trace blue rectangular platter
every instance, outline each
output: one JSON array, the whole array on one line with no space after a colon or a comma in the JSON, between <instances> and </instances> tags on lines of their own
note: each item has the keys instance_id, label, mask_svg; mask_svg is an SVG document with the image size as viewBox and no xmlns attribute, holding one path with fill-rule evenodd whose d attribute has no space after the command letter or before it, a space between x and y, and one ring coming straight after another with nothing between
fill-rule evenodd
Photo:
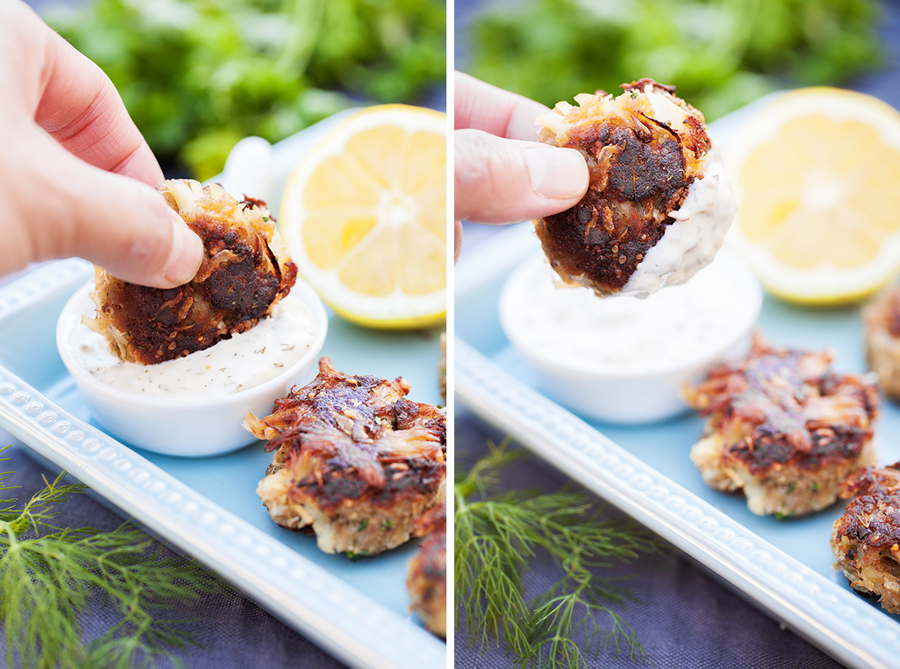
<instances>
[{"instance_id":1,"label":"blue rectangular platter","mask_svg":"<svg viewBox=\"0 0 900 669\"><path fill-rule=\"evenodd\" d=\"M55 342L56 319L68 296L94 274L91 264L74 259L49 263L0 289L0 426L42 456L74 475L122 511L187 553L206 563L266 608L351 667L443 667L446 662L446 644L426 631L410 612L406 583L407 563L417 549L415 540L380 556L355 560L319 552L314 537L280 528L272 522L254 491L271 459L260 442L225 456L196 459L176 458L133 449L105 434L92 418L58 354ZM410 400L441 405L437 376L440 358L439 329L401 333L366 330L332 316L323 354L331 357L336 369L353 374L369 374L391 379L402 375L411 385ZM278 187L295 159L330 123L305 131L275 147L274 166ZM271 203L277 212L277 191Z\"/></svg>"},{"instance_id":2,"label":"blue rectangular platter","mask_svg":"<svg viewBox=\"0 0 900 669\"><path fill-rule=\"evenodd\" d=\"M498 299L503 282L520 261L540 251L531 223L522 223L484 239L463 253L455 274L454 386L456 400L482 419L514 437L585 486L648 526L740 591L748 599L845 664L854 667L897 667L900 654L900 617L885 613L878 604L852 593L844 576L835 568L829 544L833 523L845 508L842 502L807 518L783 520L750 514L743 496L720 493L706 486L688 456L691 447L701 436L703 421L692 413L658 424L626 427L582 419L547 398L531 365L513 348L502 331L498 316ZM859 306L825 309L796 307L767 296L757 325L774 345L814 349L830 349L836 353L836 372L866 372ZM900 461L900 408L883 398L881 415L876 425L880 465ZM734 132L750 108L714 124L713 137Z\"/></svg>"}]
</instances>

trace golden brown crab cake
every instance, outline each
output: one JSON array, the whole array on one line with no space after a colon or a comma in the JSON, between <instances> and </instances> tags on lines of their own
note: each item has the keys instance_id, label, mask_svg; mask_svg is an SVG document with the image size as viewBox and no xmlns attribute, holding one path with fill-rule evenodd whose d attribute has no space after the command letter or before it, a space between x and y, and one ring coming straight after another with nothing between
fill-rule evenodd
<instances>
[{"instance_id":1,"label":"golden brown crab cake","mask_svg":"<svg viewBox=\"0 0 900 669\"><path fill-rule=\"evenodd\" d=\"M879 402L876 386L860 375L839 375L830 371L831 353L772 348L757 335L746 358L718 365L697 388L685 388L685 400L708 419L702 439L693 446L690 456L707 484L722 491L744 491L750 511L759 515L800 516L831 506L837 498L840 484L849 473L876 460L873 423L878 414Z\"/></svg>"},{"instance_id":2,"label":"golden brown crab cake","mask_svg":"<svg viewBox=\"0 0 900 669\"><path fill-rule=\"evenodd\" d=\"M535 221L535 228L549 262L564 282L589 287L600 297L618 294L648 295L666 285L682 283L713 259L736 212L736 201L719 152L707 135L703 114L675 95L675 87L658 84L649 78L622 85L626 92L617 97L604 93L576 95L577 107L561 101L553 110L538 117L541 142L581 151L587 162L591 181L585 197L572 209Z\"/></svg>"},{"instance_id":3,"label":"golden brown crab cake","mask_svg":"<svg viewBox=\"0 0 900 669\"><path fill-rule=\"evenodd\" d=\"M374 555L404 543L415 534L415 522L425 512L443 501L446 470L446 418L444 412L435 406L408 401L409 385L400 377L390 382L373 376L350 376L336 371L326 356L319 361L319 375L309 384L276 401L273 415L260 419L248 413L243 424L258 438L269 440L265 450L274 452L273 461L256 491L276 524L294 530L309 528L316 534L318 547L326 553L345 552L355 555Z\"/></svg>"},{"instance_id":4,"label":"golden brown crab cake","mask_svg":"<svg viewBox=\"0 0 900 669\"><path fill-rule=\"evenodd\" d=\"M842 484L840 494L842 499L850 499L845 511L835 522L831 539L831 545L836 564L848 579L851 587L857 592L876 595L886 611L900 614L900 462L883 468L870 466L856 472Z\"/></svg>"},{"instance_id":5,"label":"golden brown crab cake","mask_svg":"<svg viewBox=\"0 0 900 669\"><path fill-rule=\"evenodd\" d=\"M864 324L866 357L870 368L878 375L880 385L886 394L896 401L900 401L900 286L894 286L879 292L862 310Z\"/></svg>"},{"instance_id":6,"label":"golden brown crab cake","mask_svg":"<svg viewBox=\"0 0 900 669\"><path fill-rule=\"evenodd\" d=\"M216 184L204 186L193 180L168 180L160 189L168 203L203 241L204 255L198 272L188 284L170 289L151 288L125 282L98 268L93 299L98 308L96 318L86 320L88 325L105 336L116 354L126 361L153 364L180 357L208 348L220 340L251 328L269 313L272 306L289 293L296 280L297 270L286 254L264 201L247 198L239 202Z\"/></svg>"},{"instance_id":7,"label":"golden brown crab cake","mask_svg":"<svg viewBox=\"0 0 900 669\"><path fill-rule=\"evenodd\" d=\"M447 543L445 506L442 504L435 507L419 519L416 524L416 535L425 537L420 549L408 564L407 587L410 597L412 611L420 618L427 629L436 635L446 639L446 547Z\"/></svg>"}]
</instances>

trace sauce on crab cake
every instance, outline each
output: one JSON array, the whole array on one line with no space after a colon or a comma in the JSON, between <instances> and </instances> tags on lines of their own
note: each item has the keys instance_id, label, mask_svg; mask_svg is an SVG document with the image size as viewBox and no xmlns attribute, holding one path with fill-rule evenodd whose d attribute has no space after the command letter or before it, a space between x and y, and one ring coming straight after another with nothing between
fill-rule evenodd
<instances>
[{"instance_id":1,"label":"sauce on crab cake","mask_svg":"<svg viewBox=\"0 0 900 669\"><path fill-rule=\"evenodd\" d=\"M67 334L68 349L86 371L101 381L120 390L147 396L192 398L196 397L217 398L254 387L276 376L295 363L309 351L317 335L315 319L310 309L297 294L292 293L272 307L270 315L252 328L221 340L208 348L152 365L122 359L115 355L104 336L80 323Z\"/></svg>"},{"instance_id":2,"label":"sauce on crab cake","mask_svg":"<svg viewBox=\"0 0 900 669\"><path fill-rule=\"evenodd\" d=\"M563 102L537 119L543 143L579 150L587 161L591 181L585 197L570 210L535 221L535 229L549 262L564 282L589 287L600 297L622 294L644 297L667 285L684 283L716 255L737 209L730 182L725 175L720 150L708 137L703 114L675 95L675 88L643 79L622 86L626 91L617 98L602 92L577 95L578 107Z\"/></svg>"},{"instance_id":3,"label":"sauce on crab cake","mask_svg":"<svg viewBox=\"0 0 900 669\"><path fill-rule=\"evenodd\" d=\"M93 299L97 307L95 318L85 318L85 323L108 340L113 352L125 361L150 365L185 356L208 348L238 333L247 331L269 315L274 305L289 293L296 280L297 268L287 255L265 202L251 198L238 201L216 184L204 186L194 180L167 180L160 189L167 202L203 241L204 255L195 277L188 284L168 289L146 287L123 281L98 268Z\"/></svg>"}]
</instances>

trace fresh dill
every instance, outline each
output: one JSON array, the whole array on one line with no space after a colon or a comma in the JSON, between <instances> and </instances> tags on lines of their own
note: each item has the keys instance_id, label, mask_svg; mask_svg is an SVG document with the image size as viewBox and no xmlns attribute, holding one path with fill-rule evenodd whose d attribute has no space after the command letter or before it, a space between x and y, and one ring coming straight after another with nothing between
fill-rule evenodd
<instances>
[{"instance_id":1,"label":"fresh dill","mask_svg":"<svg viewBox=\"0 0 900 669\"><path fill-rule=\"evenodd\" d=\"M51 482L44 479L45 487L20 506L17 499L0 499L0 623L4 627L5 664L39 669L63 667L100 667L112 669L155 666L160 658L167 658L176 666L183 665L172 651L198 642L183 627L189 620L156 618L157 613L197 599L204 593L222 592L224 585L197 563L176 555L164 554L164 547L128 521L111 531L100 531L91 527L65 528L54 525L57 505L88 489L83 484L63 484L64 472ZM114 607L117 622L98 638L85 643L80 622L91 599L102 596L105 607ZM12 472L0 473L0 495L17 487L4 484Z\"/></svg>"},{"instance_id":2,"label":"fresh dill","mask_svg":"<svg viewBox=\"0 0 900 669\"><path fill-rule=\"evenodd\" d=\"M518 669L586 668L588 655L597 654L604 647L627 648L631 659L646 662L650 659L633 630L616 609L633 598L629 590L618 585L622 577L604 577L600 570L635 558L639 553L658 551L658 543L652 534L632 522L616 522L603 518L588 494L574 489L549 493L521 490L496 493L500 471L524 452L507 450L508 439L499 445L489 443L490 452L455 482L455 513L454 570L458 623L465 623L469 644L486 650L492 639L504 642ZM523 575L543 552L561 569L562 577L543 594L526 600Z\"/></svg>"}]
</instances>

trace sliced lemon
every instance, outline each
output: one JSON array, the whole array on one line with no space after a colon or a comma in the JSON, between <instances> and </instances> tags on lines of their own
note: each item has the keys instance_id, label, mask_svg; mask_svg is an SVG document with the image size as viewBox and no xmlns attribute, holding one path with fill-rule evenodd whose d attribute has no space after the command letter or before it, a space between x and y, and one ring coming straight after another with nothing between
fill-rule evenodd
<instances>
[{"instance_id":1,"label":"sliced lemon","mask_svg":"<svg viewBox=\"0 0 900 669\"><path fill-rule=\"evenodd\" d=\"M791 301L810 304L836 304L850 302L869 295L888 282L900 269L900 112L869 95L822 87L797 90L780 96L759 109L739 131L739 137L725 148L725 161L739 200L739 211L725 241L749 262L766 288L774 294Z\"/></svg>"},{"instance_id":2,"label":"sliced lemon","mask_svg":"<svg viewBox=\"0 0 900 669\"><path fill-rule=\"evenodd\" d=\"M401 105L383 105L362 110L341 121L294 167L284 190L278 228L300 273L338 314L361 325L380 328L407 329L432 326L444 321L446 311L447 235L446 192L446 115L432 110Z\"/></svg>"}]
</instances>

